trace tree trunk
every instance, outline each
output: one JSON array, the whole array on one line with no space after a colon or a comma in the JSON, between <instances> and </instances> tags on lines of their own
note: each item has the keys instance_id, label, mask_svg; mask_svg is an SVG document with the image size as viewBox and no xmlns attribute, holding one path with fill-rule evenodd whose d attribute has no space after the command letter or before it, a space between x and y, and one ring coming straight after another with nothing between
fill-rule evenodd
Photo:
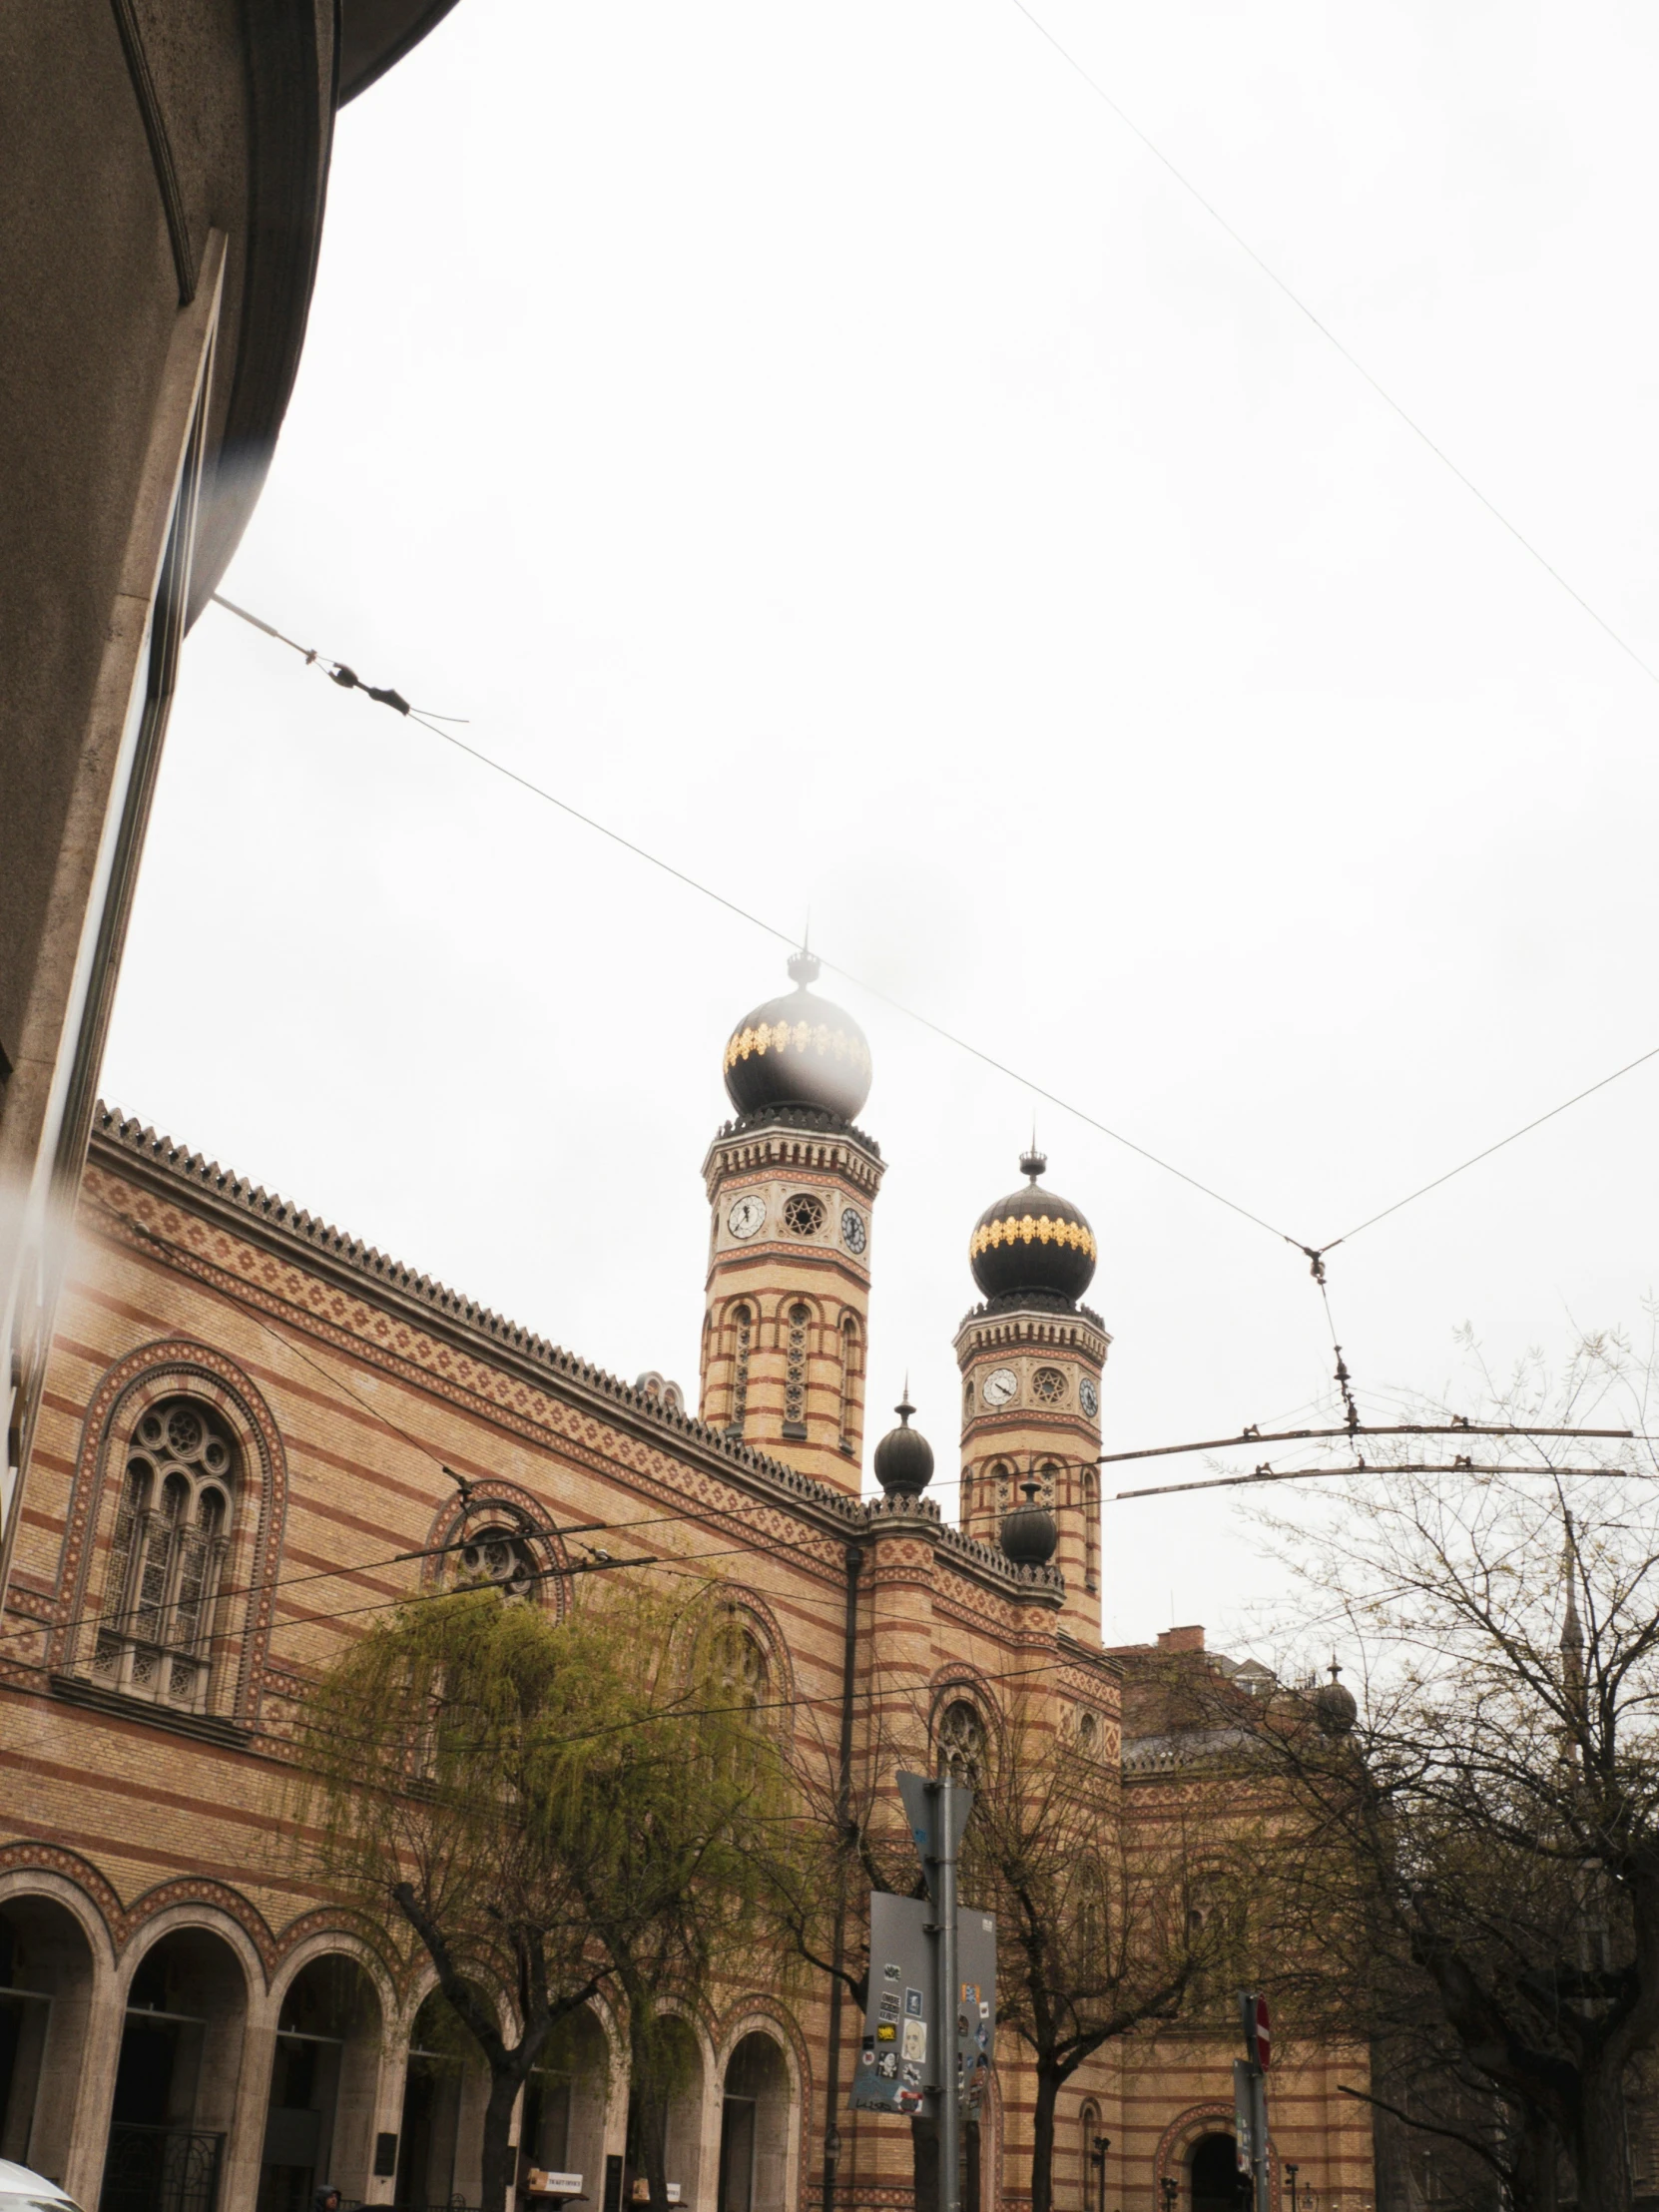
<instances>
[{"instance_id":1,"label":"tree trunk","mask_svg":"<svg viewBox=\"0 0 1659 2212\"><path fill-rule=\"evenodd\" d=\"M505 2212L513 2179L514 2151L509 2139L512 2117L522 2083L523 2069L516 2064L492 2067L490 2091L484 2114L481 2163L480 2212Z\"/></svg>"},{"instance_id":2,"label":"tree trunk","mask_svg":"<svg viewBox=\"0 0 1659 2212\"><path fill-rule=\"evenodd\" d=\"M1034 2108L1031 2183L1032 2212L1052 2212L1053 2164L1055 2137L1055 2117L1060 2075L1052 2064L1039 2059L1036 2068L1036 2091Z\"/></svg>"},{"instance_id":3,"label":"tree trunk","mask_svg":"<svg viewBox=\"0 0 1659 2212\"><path fill-rule=\"evenodd\" d=\"M631 2069L637 2102L639 2163L647 2180L650 2212L669 2212L667 2191L666 2142L668 2122L668 2095L651 2062L651 2054L640 2050L631 2036Z\"/></svg>"},{"instance_id":4,"label":"tree trunk","mask_svg":"<svg viewBox=\"0 0 1659 2212\"><path fill-rule=\"evenodd\" d=\"M1580 2114L1576 2152L1578 2212L1631 2212L1633 2196L1622 2066L1605 2062L1585 2064L1581 2071Z\"/></svg>"}]
</instances>

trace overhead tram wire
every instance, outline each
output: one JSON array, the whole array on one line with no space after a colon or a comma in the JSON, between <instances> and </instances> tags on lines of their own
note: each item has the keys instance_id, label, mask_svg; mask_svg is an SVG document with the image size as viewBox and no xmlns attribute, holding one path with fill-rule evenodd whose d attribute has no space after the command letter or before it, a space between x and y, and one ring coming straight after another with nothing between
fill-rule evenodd
<instances>
[{"instance_id":1,"label":"overhead tram wire","mask_svg":"<svg viewBox=\"0 0 1659 2212\"><path fill-rule=\"evenodd\" d=\"M1242 252L1405 427L1545 573L1650 681L1659 686L1659 672L1582 592L1561 572L1422 426L1250 242L1235 227L1031 9L1024 0L1011 0L1011 4L1054 50L1107 109L1128 130L1228 238Z\"/></svg>"},{"instance_id":2,"label":"overhead tram wire","mask_svg":"<svg viewBox=\"0 0 1659 2212\"><path fill-rule=\"evenodd\" d=\"M1336 1362L1334 1374L1352 1429L1362 1425L1352 1382L1332 1311L1325 1262L1327 1254L1658 1056L1658 1045L1322 1246L1311 1245L1104 1122L1096 1116L838 962L820 954L822 965L955 1049L972 1058L1302 1254L1318 1287ZM350 668L300 644L245 608L215 592L213 602L292 651L346 688L355 688L404 716L467 757L780 943L794 947L796 936L728 896L438 724L461 718L434 717L413 708L394 689L365 686Z\"/></svg>"},{"instance_id":3,"label":"overhead tram wire","mask_svg":"<svg viewBox=\"0 0 1659 2212\"><path fill-rule=\"evenodd\" d=\"M1616 1466L1559 1466L1547 1462L1533 1466L1509 1466L1478 1463L1467 1457L1457 1457L1448 1462L1367 1462L1363 1457L1347 1466L1315 1466L1285 1470L1263 1465L1245 1474L1208 1477L1186 1482L1118 1491L1103 1502L1118 1502L1204 1490L1356 1475L1424 1474L1449 1474L1513 1476L1545 1476L1557 1479L1642 1479L1642 1470Z\"/></svg>"}]
</instances>

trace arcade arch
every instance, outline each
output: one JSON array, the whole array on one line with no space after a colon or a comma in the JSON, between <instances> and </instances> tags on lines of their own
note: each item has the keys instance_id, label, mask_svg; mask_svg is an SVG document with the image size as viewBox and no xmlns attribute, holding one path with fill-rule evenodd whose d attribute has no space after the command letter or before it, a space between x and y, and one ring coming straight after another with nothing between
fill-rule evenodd
<instances>
[{"instance_id":1,"label":"arcade arch","mask_svg":"<svg viewBox=\"0 0 1659 2212\"><path fill-rule=\"evenodd\" d=\"M95 1977L94 1953L85 1929L66 1904L45 1895L22 1893L0 1902L0 2156L61 2180L66 2173L76 2130L76 2112Z\"/></svg>"},{"instance_id":2,"label":"arcade arch","mask_svg":"<svg viewBox=\"0 0 1659 2212\"><path fill-rule=\"evenodd\" d=\"M724 2076L718 2178L717 2212L786 2212L789 2193L792 2086L786 2056L777 2040L762 2029L752 2029L738 2040L727 2062Z\"/></svg>"},{"instance_id":3,"label":"arcade arch","mask_svg":"<svg viewBox=\"0 0 1659 2212\"><path fill-rule=\"evenodd\" d=\"M326 2179L335 2182L348 2200L368 2196L383 2030L383 2007L373 1981L358 1960L345 1952L325 1951L302 1963L279 1998L264 2129L257 2212L308 2212L315 2186Z\"/></svg>"},{"instance_id":4,"label":"arcade arch","mask_svg":"<svg viewBox=\"0 0 1659 2212\"><path fill-rule=\"evenodd\" d=\"M525 2086L520 2129L519 2187L528 2193L530 2169L581 2176L581 2196L591 2200L602 2194L605 2159L605 2137L612 2050L604 2026L591 2007L584 2007L556 2028Z\"/></svg>"},{"instance_id":5,"label":"arcade arch","mask_svg":"<svg viewBox=\"0 0 1659 2212\"><path fill-rule=\"evenodd\" d=\"M229 2138L236 2118L249 2002L249 1967L229 1936L207 1926L174 1924L152 1938L135 1963L127 1987L99 2212L211 2212L220 2192Z\"/></svg>"}]
</instances>

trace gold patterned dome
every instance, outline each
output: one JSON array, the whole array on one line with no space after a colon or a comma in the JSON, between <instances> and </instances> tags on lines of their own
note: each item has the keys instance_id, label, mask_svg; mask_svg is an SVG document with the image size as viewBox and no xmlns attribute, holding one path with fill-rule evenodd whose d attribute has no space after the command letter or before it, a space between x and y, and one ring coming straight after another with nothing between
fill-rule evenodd
<instances>
[{"instance_id":1,"label":"gold patterned dome","mask_svg":"<svg viewBox=\"0 0 1659 2212\"><path fill-rule=\"evenodd\" d=\"M1095 1272L1098 1253L1093 1231L1078 1207L1043 1188L1038 1179L1048 1166L1045 1156L1033 1150L1022 1156L1019 1167L1028 1178L1027 1186L996 1202L981 1215L970 1238L969 1257L975 1281L987 1299L1041 1293L1075 1302L1088 1287Z\"/></svg>"},{"instance_id":2,"label":"gold patterned dome","mask_svg":"<svg viewBox=\"0 0 1659 2212\"><path fill-rule=\"evenodd\" d=\"M729 1098L741 1114L751 1115L784 1106L812 1108L850 1122L859 1113L869 1093L872 1071L868 1045L858 1025L844 1011L813 995L809 987L820 973L820 961L804 950L791 957L787 968L798 988L753 1010L731 1032L724 1053L724 1079Z\"/></svg>"}]
</instances>

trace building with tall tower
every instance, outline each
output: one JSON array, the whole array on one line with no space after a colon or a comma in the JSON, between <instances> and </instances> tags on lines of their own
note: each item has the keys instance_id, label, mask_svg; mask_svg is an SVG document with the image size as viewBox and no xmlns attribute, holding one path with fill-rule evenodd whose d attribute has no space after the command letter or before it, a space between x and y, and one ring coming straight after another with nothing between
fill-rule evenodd
<instances>
[{"instance_id":1,"label":"building with tall tower","mask_svg":"<svg viewBox=\"0 0 1659 2212\"><path fill-rule=\"evenodd\" d=\"M798 955L791 985L731 1030L721 1067L730 1109L702 1166L710 1213L697 1415L660 1373L626 1382L130 1119L97 1113L0 1645L0 2150L61 2179L87 2212L300 2212L325 2177L351 2202L418 2211L477 2203L485 2078L434 2031L432 1971L400 1936L337 1909L293 1851L288 1793L295 1717L312 1678L367 1616L462 1575L561 1617L578 1601L581 1534L649 1521L655 1560L680 1573L716 1558L755 1700L806 1756L842 1742L855 1788L885 1791L894 1739L969 1778L1018 1712L1102 1761L1126 1823L1182 1786L1169 1745L1125 1735L1141 1654L1103 1649L1097 1476L1108 1332L1089 1306L1095 1231L1028 1154L1019 1188L981 1213L967 1243L977 1301L959 1325L961 1510L947 1519L932 1494L935 1456L910 1407L865 1451L869 1296L883 1155L860 1123L872 1085L868 1046L853 1020L814 991L817 963ZM858 2020L822 1975L735 1981L707 2016L687 2020L667 2153L684 2212L909 2212L915 2197L908 2123L847 2104L865 2055ZM1061 2212L1232 2212L1231 2037L1187 2031L1108 2043L1064 2084L1056 2112L1055 2201ZM532 2075L515 2118L520 2212L535 2206L531 2172L579 2175L579 2202L614 2212L635 2201L626 2035L603 1995L577 2025L583 2063ZM1339 2087L1365 2081L1365 2052L1308 2050L1275 2075L1273 2172L1359 2212L1375 2194L1367 2108ZM967 2138L966 2212L1015 2212L1029 2201L1035 2091L1029 2054L1003 2027ZM1188 1664L1228 1671L1191 1629L1161 1640Z\"/></svg>"}]
</instances>

